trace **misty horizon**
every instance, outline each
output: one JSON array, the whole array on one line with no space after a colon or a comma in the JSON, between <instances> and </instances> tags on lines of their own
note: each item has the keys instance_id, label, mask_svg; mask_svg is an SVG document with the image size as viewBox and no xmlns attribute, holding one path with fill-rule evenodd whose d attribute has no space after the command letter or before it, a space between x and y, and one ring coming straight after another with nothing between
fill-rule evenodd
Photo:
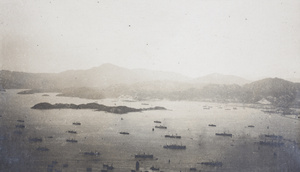
<instances>
[{"instance_id":1,"label":"misty horizon","mask_svg":"<svg viewBox=\"0 0 300 172\"><path fill-rule=\"evenodd\" d=\"M289 77L289 78L274 76L259 76L255 77L251 76L241 76L237 74L228 74L213 72L214 73L209 73L202 75L201 75L194 77L182 74L174 71L156 70L144 68L132 68L132 69L121 66L116 65L111 63L104 63L98 66L94 66L86 69L68 69L58 72L30 72L15 70L1 69L4 70L15 72L31 73L36 74L57 74L65 72L80 71L90 70L93 69L101 67L106 65L110 66L114 66L117 67L134 71L143 70L150 72L157 73L157 72L166 73L177 75L184 77L187 79L195 79L203 77L209 77L207 76L213 77L213 76L217 77L220 76L237 77L251 81L258 80L266 78L280 78L291 81L292 82L298 82L300 81L300 77Z\"/></svg>"},{"instance_id":2,"label":"misty horizon","mask_svg":"<svg viewBox=\"0 0 300 172\"><path fill-rule=\"evenodd\" d=\"M68 70L89 69L107 62L130 69L140 68L158 71L170 71L194 78L214 73L239 76L250 79L268 77L291 78L300 78L300 58L299 54L300 38L299 1L291 0L284 2L279 0L273 1L233 1L194 1L186 3L180 1L166 2L156 1L152 2L142 1L137 2L133 1L125 2L96 1L83 3L71 1L63 2L56 1L42 2L14 0L6 0L1 3L0 10L3 14L0 18L2 26L0 30L1 42L1 54L0 63L1 69L35 73L56 73ZM76 15L72 11L77 11Z\"/></svg>"}]
</instances>

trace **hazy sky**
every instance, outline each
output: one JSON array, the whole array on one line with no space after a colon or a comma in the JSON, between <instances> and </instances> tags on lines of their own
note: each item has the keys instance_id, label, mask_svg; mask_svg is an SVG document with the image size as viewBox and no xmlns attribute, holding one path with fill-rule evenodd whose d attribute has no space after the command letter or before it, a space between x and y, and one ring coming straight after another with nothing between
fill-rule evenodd
<instances>
[{"instance_id":1,"label":"hazy sky","mask_svg":"<svg viewBox=\"0 0 300 172\"><path fill-rule=\"evenodd\" d=\"M87 1L81 0L0 0L0 7L0 60L2 69L31 72L59 72L70 69L86 69L106 63L111 63L128 68L143 68L177 72L189 76L196 77L211 73L219 73L236 75L246 77L268 76L275 77L300 77L300 0L294 0L158 0L91 0Z\"/></svg>"}]
</instances>

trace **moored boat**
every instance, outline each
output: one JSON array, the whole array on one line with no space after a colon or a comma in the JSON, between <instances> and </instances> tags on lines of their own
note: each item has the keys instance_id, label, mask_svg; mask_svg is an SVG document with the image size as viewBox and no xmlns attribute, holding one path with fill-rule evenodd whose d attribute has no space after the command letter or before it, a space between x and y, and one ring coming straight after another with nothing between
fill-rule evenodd
<instances>
[{"instance_id":1,"label":"moored boat","mask_svg":"<svg viewBox=\"0 0 300 172\"><path fill-rule=\"evenodd\" d=\"M99 156L100 154L101 153L94 151L96 152L91 152L93 151L89 152L84 152L84 155Z\"/></svg>"},{"instance_id":2,"label":"moored boat","mask_svg":"<svg viewBox=\"0 0 300 172\"><path fill-rule=\"evenodd\" d=\"M172 145L167 145L163 146L163 148L168 149L186 149L186 146L182 145L170 144Z\"/></svg>"},{"instance_id":3,"label":"moored boat","mask_svg":"<svg viewBox=\"0 0 300 172\"><path fill-rule=\"evenodd\" d=\"M181 139L181 136L173 135L165 135L166 138L172 138Z\"/></svg>"},{"instance_id":4,"label":"moored boat","mask_svg":"<svg viewBox=\"0 0 300 172\"><path fill-rule=\"evenodd\" d=\"M81 123L79 122L73 122L73 125L81 125Z\"/></svg>"},{"instance_id":5,"label":"moored boat","mask_svg":"<svg viewBox=\"0 0 300 172\"><path fill-rule=\"evenodd\" d=\"M121 134L125 135L129 135L129 133L127 132L118 132Z\"/></svg>"},{"instance_id":6,"label":"moored boat","mask_svg":"<svg viewBox=\"0 0 300 172\"><path fill-rule=\"evenodd\" d=\"M226 132L222 133L215 133L215 135L220 136L227 136L232 137L232 134L228 133L224 133Z\"/></svg>"},{"instance_id":7,"label":"moored boat","mask_svg":"<svg viewBox=\"0 0 300 172\"><path fill-rule=\"evenodd\" d=\"M155 128L166 129L168 128L165 126L159 125L161 126L155 126Z\"/></svg>"},{"instance_id":8,"label":"moored boat","mask_svg":"<svg viewBox=\"0 0 300 172\"><path fill-rule=\"evenodd\" d=\"M153 155L151 154L147 154L143 153L145 154L137 154L136 153L135 158L146 158L153 159Z\"/></svg>"},{"instance_id":9,"label":"moored boat","mask_svg":"<svg viewBox=\"0 0 300 172\"><path fill-rule=\"evenodd\" d=\"M73 134L77 134L77 132L73 130L70 130L66 132Z\"/></svg>"},{"instance_id":10,"label":"moored boat","mask_svg":"<svg viewBox=\"0 0 300 172\"><path fill-rule=\"evenodd\" d=\"M217 162L212 161L210 162L201 162L200 164L208 166L216 167L220 167L224 164L222 162L216 161Z\"/></svg>"},{"instance_id":11,"label":"moored boat","mask_svg":"<svg viewBox=\"0 0 300 172\"><path fill-rule=\"evenodd\" d=\"M74 139L68 139L65 141L72 143L77 143L78 141Z\"/></svg>"}]
</instances>

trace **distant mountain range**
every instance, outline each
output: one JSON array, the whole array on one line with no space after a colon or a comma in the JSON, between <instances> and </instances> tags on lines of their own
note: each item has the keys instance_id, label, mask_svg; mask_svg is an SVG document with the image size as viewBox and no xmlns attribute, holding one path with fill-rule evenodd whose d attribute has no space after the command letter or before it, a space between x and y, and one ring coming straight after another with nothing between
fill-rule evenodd
<instances>
[{"instance_id":1,"label":"distant mountain range","mask_svg":"<svg viewBox=\"0 0 300 172\"><path fill-rule=\"evenodd\" d=\"M187 82L197 84L235 84L242 85L250 82L245 79L235 76L224 75L218 74L213 74L198 78L194 79L176 73L170 72L154 71L142 69L129 69L110 64L103 64L103 65L86 70L71 70L59 73L53 73L49 74L43 73L34 73L14 72L3 70L0 73L1 83L4 88L55 88L82 87L91 87L104 88L116 84L124 84L129 85L141 82L156 81L164 81Z\"/></svg>"},{"instance_id":2,"label":"distant mountain range","mask_svg":"<svg viewBox=\"0 0 300 172\"><path fill-rule=\"evenodd\" d=\"M195 82L197 82L205 84L220 84L229 85L233 84L242 85L252 82L250 81L245 79L237 76L229 75L224 75L215 73L213 74L212 74L201 77L194 79Z\"/></svg>"},{"instance_id":3,"label":"distant mountain range","mask_svg":"<svg viewBox=\"0 0 300 172\"><path fill-rule=\"evenodd\" d=\"M59 96L67 96L96 99L107 98L114 98L122 96L129 96L136 100L153 99L188 100L200 100L224 102L256 103L262 100L267 101L277 106L299 106L300 94L300 84L277 78L268 78L252 82L241 77L228 75L213 74L193 79L176 73L168 72L162 72L140 69L128 69L109 64L104 64L100 66L86 70L72 70L59 73L46 74L17 72L8 71L4 70L0 71L0 86L5 89L32 89L20 93L27 94L39 92L60 92Z\"/></svg>"}]
</instances>

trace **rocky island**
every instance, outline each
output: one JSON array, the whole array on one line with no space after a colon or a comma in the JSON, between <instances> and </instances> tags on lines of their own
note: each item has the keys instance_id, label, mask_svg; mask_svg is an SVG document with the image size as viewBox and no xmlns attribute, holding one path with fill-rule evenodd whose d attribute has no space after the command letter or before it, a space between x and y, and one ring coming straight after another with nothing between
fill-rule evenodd
<instances>
[{"instance_id":1,"label":"rocky island","mask_svg":"<svg viewBox=\"0 0 300 172\"><path fill-rule=\"evenodd\" d=\"M52 104L45 102L41 103L39 103L33 106L32 109L48 110L51 109L93 109L99 111L103 111L111 113L119 114L123 114L131 112L138 112L150 110L166 110L166 108L157 106L148 108L142 108L138 109L125 106L107 106L100 104L95 103L79 104L80 105L72 104L64 104L62 103Z\"/></svg>"}]
</instances>

